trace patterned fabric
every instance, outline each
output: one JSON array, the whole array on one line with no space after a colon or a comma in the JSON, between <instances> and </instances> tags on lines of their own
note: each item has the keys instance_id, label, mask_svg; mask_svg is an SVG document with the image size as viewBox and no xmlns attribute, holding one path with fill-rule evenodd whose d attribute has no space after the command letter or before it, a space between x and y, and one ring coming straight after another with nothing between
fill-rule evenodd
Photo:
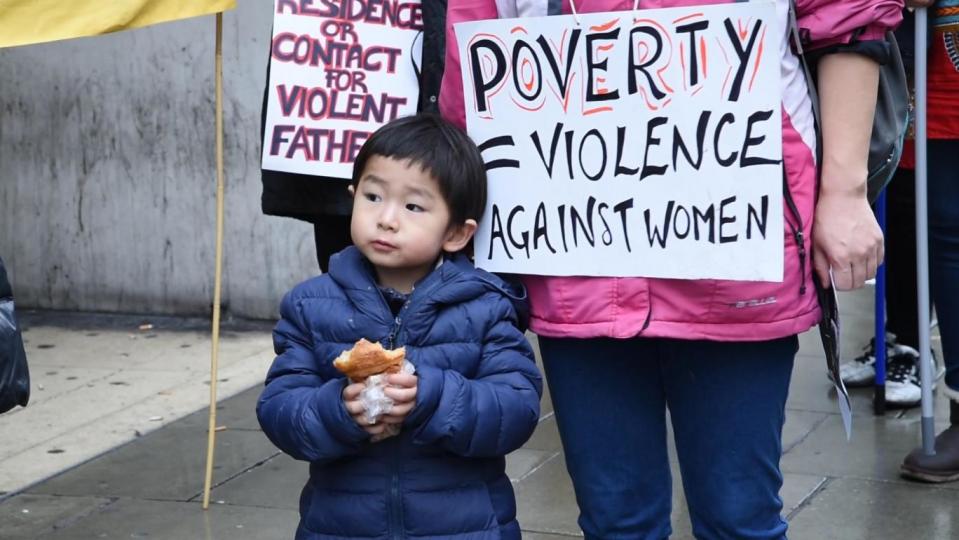
<instances>
[{"instance_id":1,"label":"patterned fabric","mask_svg":"<svg viewBox=\"0 0 959 540\"><path fill-rule=\"evenodd\" d=\"M954 31L959 30L959 0L939 0L933 7L933 14L932 27L938 30L945 30Z\"/></svg>"},{"instance_id":2,"label":"patterned fabric","mask_svg":"<svg viewBox=\"0 0 959 540\"><path fill-rule=\"evenodd\" d=\"M942 48L948 63L941 61L937 63L933 62L932 67L937 70L933 75L935 82L946 87L934 89L938 97L947 97L941 104L953 110L959 101L954 97L959 86L959 32L959 0L940 0L934 5L932 24L934 35L934 47L938 49ZM955 120L959 118L959 113L950 115L950 127L956 126ZM955 132L959 127L952 129L946 129L954 135L959 134ZM933 55L941 55L943 51L934 50Z\"/></svg>"},{"instance_id":3,"label":"patterned fabric","mask_svg":"<svg viewBox=\"0 0 959 540\"><path fill-rule=\"evenodd\" d=\"M959 139L959 0L938 0L931 11L931 35L927 69L927 138L932 139L950 140ZM905 145L900 167L908 169L915 169L915 154L913 140L907 140Z\"/></svg>"}]
</instances>

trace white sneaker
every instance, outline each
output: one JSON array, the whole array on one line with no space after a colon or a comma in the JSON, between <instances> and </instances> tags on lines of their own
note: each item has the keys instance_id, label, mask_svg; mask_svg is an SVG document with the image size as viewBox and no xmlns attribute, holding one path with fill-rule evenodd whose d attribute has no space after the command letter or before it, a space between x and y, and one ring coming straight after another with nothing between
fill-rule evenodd
<instances>
[{"instance_id":1,"label":"white sneaker","mask_svg":"<svg viewBox=\"0 0 959 540\"><path fill-rule=\"evenodd\" d=\"M843 363L840 367L840 377L847 387L863 387L873 385L875 378L875 365L876 359L874 354L865 354L851 361Z\"/></svg>"},{"instance_id":2,"label":"white sneaker","mask_svg":"<svg viewBox=\"0 0 959 540\"><path fill-rule=\"evenodd\" d=\"M875 338L873 338L865 348L863 354L851 361L844 363L840 367L840 376L844 384L848 387L862 387L874 385L875 379L875 365L876 361L875 344ZM892 358L892 354L896 338L894 334L887 332L885 337L886 345L887 359Z\"/></svg>"},{"instance_id":3,"label":"white sneaker","mask_svg":"<svg viewBox=\"0 0 959 540\"><path fill-rule=\"evenodd\" d=\"M917 406L921 400L921 389L919 381L919 357L918 352L911 348L903 345L895 345L899 353L890 357L887 366L887 375L885 387L885 401L890 406L907 408Z\"/></svg>"},{"instance_id":4,"label":"white sneaker","mask_svg":"<svg viewBox=\"0 0 959 540\"><path fill-rule=\"evenodd\" d=\"M886 332L886 343L887 372L886 383L886 404L898 407L913 407L921 401L921 391L919 375L919 354L917 350L909 346L897 343L895 334ZM869 344L865 347L862 355L840 366L840 376L847 387L867 387L875 384L875 340L871 339ZM944 376L945 367L937 358L934 351L930 351L934 370L934 380L937 381Z\"/></svg>"}]
</instances>

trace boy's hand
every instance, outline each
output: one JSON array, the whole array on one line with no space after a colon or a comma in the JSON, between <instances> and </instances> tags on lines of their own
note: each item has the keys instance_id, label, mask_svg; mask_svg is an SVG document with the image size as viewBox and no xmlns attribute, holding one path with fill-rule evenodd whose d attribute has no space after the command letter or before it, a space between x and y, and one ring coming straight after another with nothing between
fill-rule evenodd
<instances>
[{"instance_id":1,"label":"boy's hand","mask_svg":"<svg viewBox=\"0 0 959 540\"><path fill-rule=\"evenodd\" d=\"M345 387L342 393L342 398L347 410L354 420L362 429L375 438L383 433L386 427L382 416L377 422L370 424L366 419L365 409L359 398L360 394L366 387L365 383L354 383Z\"/></svg>"},{"instance_id":2,"label":"boy's hand","mask_svg":"<svg viewBox=\"0 0 959 540\"><path fill-rule=\"evenodd\" d=\"M418 379L415 374L399 373L389 375L386 380L387 385L384 389L384 394L393 400L394 404L388 413L383 415L380 419L378 423L390 424L400 426L416 404L417 386Z\"/></svg>"}]
</instances>

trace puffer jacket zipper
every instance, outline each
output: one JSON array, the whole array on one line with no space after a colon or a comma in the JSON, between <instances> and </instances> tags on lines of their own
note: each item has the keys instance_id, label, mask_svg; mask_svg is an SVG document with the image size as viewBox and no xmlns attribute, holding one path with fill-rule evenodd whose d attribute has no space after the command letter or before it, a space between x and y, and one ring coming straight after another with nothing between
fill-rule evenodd
<instances>
[{"instance_id":1,"label":"puffer jacket zipper","mask_svg":"<svg viewBox=\"0 0 959 540\"><path fill-rule=\"evenodd\" d=\"M393 460L390 482L389 521L389 532L392 539L405 539L405 525L402 513L402 499L400 493L401 458L397 452ZM388 336L388 349L392 350L404 344L399 334L402 329L403 318L413 305L414 293L410 295L395 317ZM443 282L433 284L416 296L417 299L427 297ZM389 313L389 305L383 297L383 305Z\"/></svg>"},{"instance_id":2,"label":"puffer jacket zipper","mask_svg":"<svg viewBox=\"0 0 959 540\"><path fill-rule=\"evenodd\" d=\"M401 508L402 502L399 491L400 459L398 454L394 454L393 469L391 477L390 496L390 528L391 538L396 539L400 539L405 538L405 526L403 522L402 510Z\"/></svg>"},{"instance_id":3,"label":"puffer jacket zipper","mask_svg":"<svg viewBox=\"0 0 959 540\"><path fill-rule=\"evenodd\" d=\"M400 476L400 457L398 453L394 453L390 486L390 503L389 507L390 519L390 528L391 538L396 539L400 539L405 538L405 524L403 523L402 508L401 509L402 501L399 490ZM402 325L402 317L410 306L412 295L404 304L395 318L390 332L388 338L388 348L391 350L397 347L397 337Z\"/></svg>"},{"instance_id":4,"label":"puffer jacket zipper","mask_svg":"<svg viewBox=\"0 0 959 540\"><path fill-rule=\"evenodd\" d=\"M800 287L799 291L800 295L804 295L806 291L806 285L805 281L807 252L805 246L804 227L802 218L790 192L787 176L784 167L783 172L783 194L785 202L795 222L794 223L788 219L785 220L790 228L798 249L799 262L800 266Z\"/></svg>"}]
</instances>

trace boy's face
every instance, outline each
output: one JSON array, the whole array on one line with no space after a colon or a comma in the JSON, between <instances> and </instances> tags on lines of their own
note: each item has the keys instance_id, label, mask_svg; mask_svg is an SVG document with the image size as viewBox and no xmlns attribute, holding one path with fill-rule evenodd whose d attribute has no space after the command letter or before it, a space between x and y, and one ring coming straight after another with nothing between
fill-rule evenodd
<instances>
[{"instance_id":1,"label":"boy's face","mask_svg":"<svg viewBox=\"0 0 959 540\"><path fill-rule=\"evenodd\" d=\"M437 181L417 164L380 156L372 156L367 163L355 189L351 227L352 241L376 268L381 285L392 287L403 292L410 292L414 283L429 273L442 251L457 252L466 245L476 228L476 222L470 219L463 225L451 227L449 207L440 192Z\"/></svg>"}]
</instances>

